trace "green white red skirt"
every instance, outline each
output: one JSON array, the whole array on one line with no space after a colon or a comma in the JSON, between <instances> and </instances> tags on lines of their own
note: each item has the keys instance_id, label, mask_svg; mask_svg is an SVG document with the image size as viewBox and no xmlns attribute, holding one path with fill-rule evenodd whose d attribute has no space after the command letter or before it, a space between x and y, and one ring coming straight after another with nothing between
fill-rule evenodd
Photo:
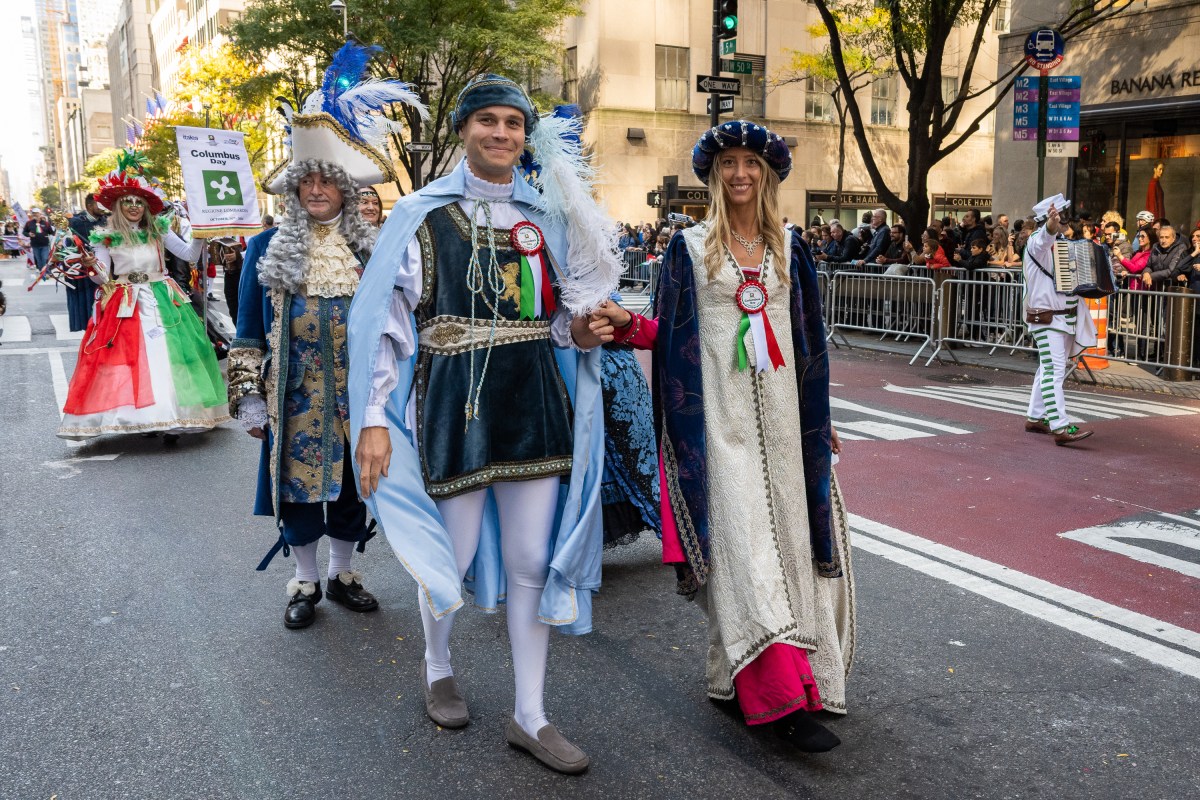
<instances>
[{"instance_id":1,"label":"green white red skirt","mask_svg":"<svg viewBox=\"0 0 1200 800\"><path fill-rule=\"evenodd\" d=\"M108 299L100 299L81 341L78 360L70 385L58 437L79 440L110 433L195 432L207 430L229 420L226 386L205 328L186 297L170 279L143 283L119 283Z\"/></svg>"}]
</instances>

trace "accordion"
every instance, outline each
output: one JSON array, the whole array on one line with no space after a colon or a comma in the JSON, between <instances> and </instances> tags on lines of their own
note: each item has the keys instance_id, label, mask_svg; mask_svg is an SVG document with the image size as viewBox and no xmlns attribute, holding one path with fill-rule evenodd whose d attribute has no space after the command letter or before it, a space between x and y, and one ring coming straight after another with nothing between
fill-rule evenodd
<instances>
[{"instance_id":1,"label":"accordion","mask_svg":"<svg viewBox=\"0 0 1200 800\"><path fill-rule=\"evenodd\" d=\"M1061 239L1054 242L1053 251L1053 270L1056 290L1060 293L1091 299L1098 299L1114 294L1116 290L1110 260L1104 247L1089 240L1069 240Z\"/></svg>"}]
</instances>

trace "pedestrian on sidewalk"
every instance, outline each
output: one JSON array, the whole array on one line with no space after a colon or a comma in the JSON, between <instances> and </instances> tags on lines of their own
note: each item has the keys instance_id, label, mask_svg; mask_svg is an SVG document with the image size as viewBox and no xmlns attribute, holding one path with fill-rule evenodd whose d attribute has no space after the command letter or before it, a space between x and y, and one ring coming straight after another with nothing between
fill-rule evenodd
<instances>
[{"instance_id":1,"label":"pedestrian on sidewalk","mask_svg":"<svg viewBox=\"0 0 1200 800\"><path fill-rule=\"evenodd\" d=\"M291 114L291 156L266 181L266 191L281 196L286 210L282 223L249 239L242 267L236 336L229 353L230 404L249 434L262 441L255 515L273 516L280 535L257 569L264 570L278 551L296 556L295 576L288 583L283 625L289 629L305 629L316 620L316 606L325 596L352 612L377 611L378 601L362 584L362 574L351 566L356 543L361 551L373 532L354 480L349 439L347 318L363 267L375 245L378 230L362 218L357 195L358 187L394 180L386 143L392 129L384 117L370 112L381 103L405 103L427 116L410 85L395 81L372 80L369 105L360 101L371 50L350 41L335 53L320 90L309 95L301 111ZM317 562L318 543L323 536L330 540L326 588L323 594Z\"/></svg>"},{"instance_id":2,"label":"pedestrian on sidewalk","mask_svg":"<svg viewBox=\"0 0 1200 800\"><path fill-rule=\"evenodd\" d=\"M1034 377L1025 427L1026 432L1052 435L1057 446L1071 444L1091 436L1093 432L1080 429L1069 420L1063 388L1068 366L1085 350L1097 344L1096 327L1086 306L1080 309L1078 297L1057 292L1053 271L1053 250L1055 240L1061 237L1064 226L1059 215L1070 203L1060 194L1039 202L1034 208L1036 230L1029 238L1024 252L1023 268L1025 279L1025 319L1038 350L1039 365Z\"/></svg>"},{"instance_id":3,"label":"pedestrian on sidewalk","mask_svg":"<svg viewBox=\"0 0 1200 800\"><path fill-rule=\"evenodd\" d=\"M597 313L619 341L654 349L653 389L658 412L664 562L676 566L679 593L695 599L708 616L707 693L714 701L735 701L748 726L766 725L801 752L822 752L841 742L811 714L819 710L846 714L845 680L853 655L853 581L844 510L831 462L840 447L830 419L828 359L815 264L799 233L785 234L778 218L779 185L793 166L789 149L779 136L750 121L732 121L703 133L693 152L693 171L709 187L713 201L706 221L672 240L662 267L655 320L632 314L612 303Z\"/></svg>"},{"instance_id":4,"label":"pedestrian on sidewalk","mask_svg":"<svg viewBox=\"0 0 1200 800\"><path fill-rule=\"evenodd\" d=\"M50 253L51 238L56 231L53 224L44 216L40 208L35 207L30 210L30 217L24 225L22 232L29 242L36 271L40 274L48 262Z\"/></svg>"},{"instance_id":5,"label":"pedestrian on sidewalk","mask_svg":"<svg viewBox=\"0 0 1200 800\"><path fill-rule=\"evenodd\" d=\"M419 679L429 717L443 727L461 728L472 719L450 656L450 639L468 572L475 604L489 609L505 601L515 686L515 709L505 732L507 742L557 771L574 775L588 769L589 757L548 722L543 699L551 624L573 634L590 632L592 595L600 586L601 538L600 488L604 452L600 338L591 332L587 315L614 292L623 266L616 252L618 229L596 206L578 140L580 121L552 114L539 118L523 88L507 77L492 74L475 77L459 94L451 120L466 153L452 173L403 198L389 215L351 311L351 406L360 488L406 569L415 578L425 640Z\"/></svg>"}]
</instances>

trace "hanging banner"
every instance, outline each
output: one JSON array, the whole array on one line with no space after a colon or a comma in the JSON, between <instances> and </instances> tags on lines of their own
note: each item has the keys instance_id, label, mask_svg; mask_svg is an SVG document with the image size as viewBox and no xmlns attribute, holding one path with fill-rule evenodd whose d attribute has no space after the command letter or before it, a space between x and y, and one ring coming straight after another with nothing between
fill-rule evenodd
<instances>
[{"instance_id":1,"label":"hanging banner","mask_svg":"<svg viewBox=\"0 0 1200 800\"><path fill-rule=\"evenodd\" d=\"M189 215L194 235L206 237L253 235L262 229L255 183L242 132L216 129L176 126L176 135Z\"/></svg>"}]
</instances>

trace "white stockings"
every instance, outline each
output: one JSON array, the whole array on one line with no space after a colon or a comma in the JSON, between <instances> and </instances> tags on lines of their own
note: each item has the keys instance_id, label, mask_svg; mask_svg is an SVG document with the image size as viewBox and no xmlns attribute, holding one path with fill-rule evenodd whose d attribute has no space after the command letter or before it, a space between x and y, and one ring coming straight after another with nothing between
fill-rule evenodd
<instances>
[{"instance_id":1,"label":"white stockings","mask_svg":"<svg viewBox=\"0 0 1200 800\"><path fill-rule=\"evenodd\" d=\"M538 608L549 571L550 541L560 485L559 477L531 481L498 483L492 487L500 518L502 555L507 581L507 622L512 652L515 683L515 721L533 737L546 723L543 699L550 627L538 620ZM464 577L475 556L479 541L486 497L486 489L436 502L451 537L460 577ZM419 592L419 603L425 635L427 676L430 682L451 676L449 639L456 611L436 621Z\"/></svg>"},{"instance_id":2,"label":"white stockings","mask_svg":"<svg viewBox=\"0 0 1200 800\"><path fill-rule=\"evenodd\" d=\"M317 559L318 540L306 545L292 545L291 549L296 559L296 580L320 583ZM332 580L341 572L350 570L350 562L355 542L323 537L328 539L330 550L329 564L327 575Z\"/></svg>"}]
</instances>

